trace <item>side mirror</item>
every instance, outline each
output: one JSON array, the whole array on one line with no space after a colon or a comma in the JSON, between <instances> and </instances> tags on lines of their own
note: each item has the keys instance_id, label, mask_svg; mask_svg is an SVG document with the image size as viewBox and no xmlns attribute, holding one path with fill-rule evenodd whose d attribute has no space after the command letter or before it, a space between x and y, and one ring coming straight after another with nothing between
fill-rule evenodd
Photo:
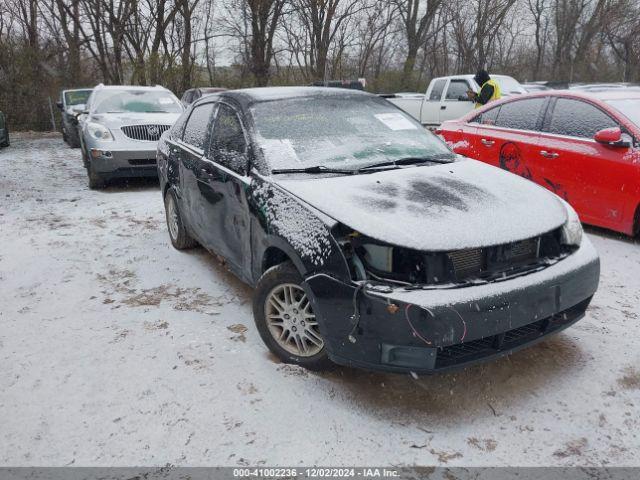
<instances>
[{"instance_id":1,"label":"side mirror","mask_svg":"<svg viewBox=\"0 0 640 480\"><path fill-rule=\"evenodd\" d=\"M612 147L623 148L629 148L632 143L622 137L622 130L618 127L613 127L598 131L594 136L594 140L599 143L607 145Z\"/></svg>"},{"instance_id":2,"label":"side mirror","mask_svg":"<svg viewBox=\"0 0 640 480\"><path fill-rule=\"evenodd\" d=\"M56 105L58 109L63 110L64 106L63 108L63 103L61 101L57 101L59 102L56 102Z\"/></svg>"}]
</instances>

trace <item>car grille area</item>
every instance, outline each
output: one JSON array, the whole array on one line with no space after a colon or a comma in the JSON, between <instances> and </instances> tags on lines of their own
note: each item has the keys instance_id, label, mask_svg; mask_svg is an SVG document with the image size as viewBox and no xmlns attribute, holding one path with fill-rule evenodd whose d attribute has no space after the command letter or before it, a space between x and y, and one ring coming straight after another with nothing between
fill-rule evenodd
<instances>
[{"instance_id":1,"label":"car grille area","mask_svg":"<svg viewBox=\"0 0 640 480\"><path fill-rule=\"evenodd\" d=\"M157 142L160 138L162 134L170 128L170 125L152 124L147 124L145 125L130 125L121 127L121 130L126 137L136 140L144 141Z\"/></svg>"},{"instance_id":2,"label":"car grille area","mask_svg":"<svg viewBox=\"0 0 640 480\"><path fill-rule=\"evenodd\" d=\"M527 265L538 263L541 240L540 236L521 241L492 247L484 249L480 248L455 251L447 253L456 281L462 281L469 278L481 278L489 274L498 274Z\"/></svg>"},{"instance_id":3,"label":"car grille area","mask_svg":"<svg viewBox=\"0 0 640 480\"><path fill-rule=\"evenodd\" d=\"M143 158L139 159L132 159L128 160L128 163L133 166L154 166L158 163L157 162L155 158Z\"/></svg>"},{"instance_id":4,"label":"car grille area","mask_svg":"<svg viewBox=\"0 0 640 480\"><path fill-rule=\"evenodd\" d=\"M487 357L509 352L568 326L582 317L591 299L589 298L576 305L554 315L513 329L500 334L437 349L435 364L436 369L446 368L471 362Z\"/></svg>"},{"instance_id":5,"label":"car grille area","mask_svg":"<svg viewBox=\"0 0 640 480\"><path fill-rule=\"evenodd\" d=\"M397 282L411 288L419 288L436 285L471 285L504 280L543 269L566 257L573 251L573 247L563 245L561 241L561 228L541 235L514 242L478 248L434 252L410 250L398 247L388 248L382 247L367 237L353 237L350 244L352 251L346 251L347 258L357 257L361 262L366 274L379 281ZM352 261L353 275L357 279L359 267Z\"/></svg>"}]
</instances>

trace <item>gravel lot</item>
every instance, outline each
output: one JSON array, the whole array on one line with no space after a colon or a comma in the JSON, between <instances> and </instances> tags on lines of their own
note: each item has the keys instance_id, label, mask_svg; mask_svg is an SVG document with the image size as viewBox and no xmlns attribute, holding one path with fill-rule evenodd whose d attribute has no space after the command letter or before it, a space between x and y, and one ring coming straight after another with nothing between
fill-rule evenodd
<instances>
[{"instance_id":1,"label":"gravel lot","mask_svg":"<svg viewBox=\"0 0 640 480\"><path fill-rule=\"evenodd\" d=\"M322 375L279 363L265 349L252 323L250 289L231 276L211 255L201 250L179 252L170 247L158 185L152 182L119 183L97 193L88 189L78 150L69 149L59 137L15 136L11 147L0 152L0 464L6 466L29 465L372 465L614 465L637 466L640 444L640 243L599 230L587 230L602 257L601 287L586 317L573 327L539 345L502 360L450 374L414 379L409 376L377 374L343 368Z\"/></svg>"}]
</instances>

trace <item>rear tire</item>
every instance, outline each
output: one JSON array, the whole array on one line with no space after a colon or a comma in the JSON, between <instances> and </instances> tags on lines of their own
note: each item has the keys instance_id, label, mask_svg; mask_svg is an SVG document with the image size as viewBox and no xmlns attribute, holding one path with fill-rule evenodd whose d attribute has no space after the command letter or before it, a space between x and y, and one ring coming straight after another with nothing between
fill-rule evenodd
<instances>
[{"instance_id":1,"label":"rear tire","mask_svg":"<svg viewBox=\"0 0 640 480\"><path fill-rule=\"evenodd\" d=\"M328 356L325 343L318 330L318 323L313 312L313 305L301 286L303 278L291 262L285 262L268 269L259 280L253 298L253 311L255 324L262 339L272 353L284 362L299 365L307 369L316 371L327 370L335 366Z\"/></svg>"},{"instance_id":2,"label":"rear tire","mask_svg":"<svg viewBox=\"0 0 640 480\"><path fill-rule=\"evenodd\" d=\"M176 249L181 250L187 249L195 247L197 243L188 233L181 215L177 196L173 188L169 188L166 193L164 200L166 221L170 239L172 244Z\"/></svg>"}]
</instances>

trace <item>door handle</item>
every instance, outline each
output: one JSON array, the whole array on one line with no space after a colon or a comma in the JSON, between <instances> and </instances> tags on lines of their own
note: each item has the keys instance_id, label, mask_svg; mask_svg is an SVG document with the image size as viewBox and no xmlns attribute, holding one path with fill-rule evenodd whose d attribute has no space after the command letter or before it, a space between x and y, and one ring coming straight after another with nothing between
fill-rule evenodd
<instances>
[{"instance_id":1,"label":"door handle","mask_svg":"<svg viewBox=\"0 0 640 480\"><path fill-rule=\"evenodd\" d=\"M488 140L484 138L482 140L481 138L481 143L486 146L489 147L494 145L495 143L496 142L492 140Z\"/></svg>"},{"instance_id":2,"label":"door handle","mask_svg":"<svg viewBox=\"0 0 640 480\"><path fill-rule=\"evenodd\" d=\"M442 110L446 110L447 106L446 108L446 105L443 105L439 108Z\"/></svg>"},{"instance_id":3,"label":"door handle","mask_svg":"<svg viewBox=\"0 0 640 480\"><path fill-rule=\"evenodd\" d=\"M545 150L541 150L540 153L543 157L551 159L555 159L555 158L559 157L559 154L555 152L550 152Z\"/></svg>"}]
</instances>

